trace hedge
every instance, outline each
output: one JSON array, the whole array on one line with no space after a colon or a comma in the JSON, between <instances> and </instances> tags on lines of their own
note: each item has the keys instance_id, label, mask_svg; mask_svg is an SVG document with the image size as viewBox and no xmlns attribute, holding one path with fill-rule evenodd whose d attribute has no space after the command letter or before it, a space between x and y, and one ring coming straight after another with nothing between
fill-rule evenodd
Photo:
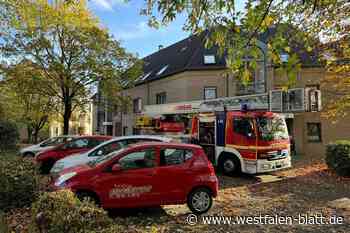
<instances>
[{"instance_id":1,"label":"hedge","mask_svg":"<svg viewBox=\"0 0 350 233\"><path fill-rule=\"evenodd\" d=\"M329 168L335 171L339 176L343 176L350 177L350 141L346 140L340 140L342 141L337 141L333 143L331 143L327 145L326 156L326 162Z\"/></svg>"},{"instance_id":2,"label":"hedge","mask_svg":"<svg viewBox=\"0 0 350 233\"><path fill-rule=\"evenodd\" d=\"M15 149L19 140L19 133L16 125L13 123L5 121L0 121L0 152L3 151L14 149Z\"/></svg>"},{"instance_id":3,"label":"hedge","mask_svg":"<svg viewBox=\"0 0 350 233\"><path fill-rule=\"evenodd\" d=\"M37 171L37 167L30 161L16 156L0 156L0 210L7 211L13 208L20 208L30 206L37 196L39 188L39 176Z\"/></svg>"}]
</instances>

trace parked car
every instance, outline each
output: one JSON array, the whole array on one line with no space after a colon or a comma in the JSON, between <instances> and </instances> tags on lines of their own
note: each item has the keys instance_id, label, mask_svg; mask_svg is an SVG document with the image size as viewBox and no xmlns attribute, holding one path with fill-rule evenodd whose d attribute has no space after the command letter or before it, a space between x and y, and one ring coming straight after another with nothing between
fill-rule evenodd
<instances>
[{"instance_id":1,"label":"parked car","mask_svg":"<svg viewBox=\"0 0 350 233\"><path fill-rule=\"evenodd\" d=\"M156 206L170 204L178 204L187 203L191 211L197 214L205 213L212 207L213 197L216 197L218 192L218 181L213 166L208 160L202 148L198 145L186 144L154 142L150 143L134 144L107 155L83 165L77 166L63 170L51 186L53 190L64 189L71 189L80 199L89 198L104 208L128 208Z\"/></svg>"},{"instance_id":2,"label":"parked car","mask_svg":"<svg viewBox=\"0 0 350 233\"><path fill-rule=\"evenodd\" d=\"M96 147L84 153L78 154L74 154L59 160L55 163L50 173L54 176L60 172L64 169L78 165L84 164L91 161L95 160L112 152L118 150L131 144L142 142L152 142L150 141L159 142L169 142L173 140L170 138L153 135L134 135L132 136L126 136L116 137L99 145Z\"/></svg>"},{"instance_id":3,"label":"parked car","mask_svg":"<svg viewBox=\"0 0 350 233\"><path fill-rule=\"evenodd\" d=\"M38 144L32 145L21 149L20 152L21 155L27 157L33 157L38 153L44 150L46 150L54 147L60 144L66 143L66 142L70 141L76 137L76 136L67 135L63 135L61 136L53 137L43 141Z\"/></svg>"},{"instance_id":4,"label":"parked car","mask_svg":"<svg viewBox=\"0 0 350 233\"><path fill-rule=\"evenodd\" d=\"M49 149L43 151L39 153L35 156L35 160L40 164L40 168L41 172L45 174L49 173L49 172L56 161L72 154L81 153L85 152L95 147L103 142L111 139L111 136L81 136L72 140Z\"/></svg>"}]
</instances>

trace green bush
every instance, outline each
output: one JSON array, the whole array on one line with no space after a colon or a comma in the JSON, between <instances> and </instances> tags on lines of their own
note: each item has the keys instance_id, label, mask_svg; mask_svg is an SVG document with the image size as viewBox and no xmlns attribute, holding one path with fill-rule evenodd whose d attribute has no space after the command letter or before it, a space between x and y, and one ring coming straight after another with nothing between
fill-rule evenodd
<instances>
[{"instance_id":1,"label":"green bush","mask_svg":"<svg viewBox=\"0 0 350 233\"><path fill-rule=\"evenodd\" d=\"M10 150L16 148L19 138L19 133L16 125L12 123L4 121L0 121L0 152L3 151Z\"/></svg>"},{"instance_id":2,"label":"green bush","mask_svg":"<svg viewBox=\"0 0 350 233\"><path fill-rule=\"evenodd\" d=\"M39 198L32 206L32 226L33 232L40 232L40 228L47 233L74 233L101 232L111 227L112 222L105 211L92 203L85 200L81 202L74 194L74 193L68 190L62 190L57 192L43 193Z\"/></svg>"},{"instance_id":3,"label":"green bush","mask_svg":"<svg viewBox=\"0 0 350 233\"><path fill-rule=\"evenodd\" d=\"M8 227L4 213L3 214L0 210L0 231L1 233L5 233L10 232L9 229L9 227Z\"/></svg>"},{"instance_id":4,"label":"green bush","mask_svg":"<svg viewBox=\"0 0 350 233\"><path fill-rule=\"evenodd\" d=\"M36 166L30 161L16 156L0 156L0 210L7 211L13 208L21 208L30 205L35 199L37 195L39 184L39 179Z\"/></svg>"},{"instance_id":5,"label":"green bush","mask_svg":"<svg viewBox=\"0 0 350 233\"><path fill-rule=\"evenodd\" d=\"M329 168L335 171L338 175L342 176L346 176L349 177L350 175L350 141L347 141L344 140L340 141L336 141L335 143L331 143L327 145L326 158L326 162Z\"/></svg>"}]
</instances>

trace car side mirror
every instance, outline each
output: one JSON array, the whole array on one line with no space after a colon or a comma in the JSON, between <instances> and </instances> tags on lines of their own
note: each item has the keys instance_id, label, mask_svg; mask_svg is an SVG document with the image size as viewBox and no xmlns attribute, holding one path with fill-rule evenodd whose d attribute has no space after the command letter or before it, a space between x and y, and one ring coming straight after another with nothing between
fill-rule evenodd
<instances>
[{"instance_id":1,"label":"car side mirror","mask_svg":"<svg viewBox=\"0 0 350 233\"><path fill-rule=\"evenodd\" d=\"M100 149L97 153L97 156L102 156L103 155L103 151L101 150Z\"/></svg>"},{"instance_id":2,"label":"car side mirror","mask_svg":"<svg viewBox=\"0 0 350 233\"><path fill-rule=\"evenodd\" d=\"M122 170L122 168L120 164L116 164L112 166L112 172L118 172Z\"/></svg>"}]
</instances>

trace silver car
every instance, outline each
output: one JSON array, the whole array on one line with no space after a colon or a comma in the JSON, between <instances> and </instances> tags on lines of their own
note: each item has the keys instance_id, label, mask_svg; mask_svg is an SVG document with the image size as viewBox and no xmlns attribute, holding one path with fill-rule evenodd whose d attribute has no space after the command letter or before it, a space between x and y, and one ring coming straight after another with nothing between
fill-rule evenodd
<instances>
[{"instance_id":1,"label":"silver car","mask_svg":"<svg viewBox=\"0 0 350 233\"><path fill-rule=\"evenodd\" d=\"M149 135L134 135L132 136L126 136L116 137L109 140L101 144L87 152L80 154L74 154L64 158L57 161L56 162L51 170L51 175L56 175L66 168L73 167L78 165L85 164L91 161L93 161L114 151L116 151L131 144L142 142L171 142L173 139L161 136Z\"/></svg>"},{"instance_id":2,"label":"silver car","mask_svg":"<svg viewBox=\"0 0 350 233\"><path fill-rule=\"evenodd\" d=\"M40 144L33 145L23 148L20 150L20 154L23 156L33 157L40 152L47 149L53 148L53 147L71 140L76 137L75 136L67 135L63 135L61 136L53 137L39 143Z\"/></svg>"}]
</instances>

